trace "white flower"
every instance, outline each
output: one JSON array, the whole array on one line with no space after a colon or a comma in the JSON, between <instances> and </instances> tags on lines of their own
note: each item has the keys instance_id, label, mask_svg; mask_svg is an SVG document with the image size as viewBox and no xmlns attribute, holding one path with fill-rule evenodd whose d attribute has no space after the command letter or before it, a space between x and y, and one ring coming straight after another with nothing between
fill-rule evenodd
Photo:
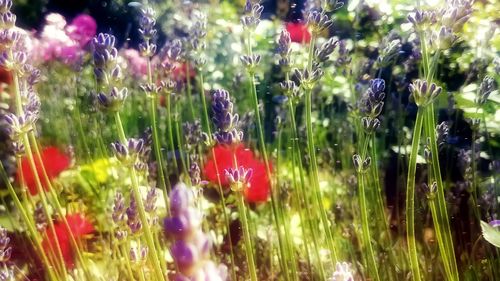
<instances>
[{"instance_id":1,"label":"white flower","mask_svg":"<svg viewBox=\"0 0 500 281\"><path fill-rule=\"evenodd\" d=\"M333 274L332 278L328 280L331 281L353 281L354 279L353 274L352 272L349 264L345 262L337 262L336 266L336 270Z\"/></svg>"}]
</instances>

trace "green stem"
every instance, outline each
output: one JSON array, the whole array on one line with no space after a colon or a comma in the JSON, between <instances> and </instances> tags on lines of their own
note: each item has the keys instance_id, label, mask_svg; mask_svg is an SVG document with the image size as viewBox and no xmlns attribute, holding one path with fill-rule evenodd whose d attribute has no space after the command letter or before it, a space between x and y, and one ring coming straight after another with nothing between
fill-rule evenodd
<instances>
[{"instance_id":1,"label":"green stem","mask_svg":"<svg viewBox=\"0 0 500 281\"><path fill-rule=\"evenodd\" d=\"M175 150L174 135L173 137L174 131L172 119L171 108L171 93L167 91L166 96L166 103L167 117L168 135L170 147L171 151L173 155L173 161L176 172L178 172L179 166L177 159L175 155Z\"/></svg>"},{"instance_id":2,"label":"green stem","mask_svg":"<svg viewBox=\"0 0 500 281\"><path fill-rule=\"evenodd\" d=\"M0 162L0 172L9 192L14 202L14 204L20 213L22 218L26 225L34 243L34 245L42 260L42 262L49 276L49 280L56 281L60 280L57 277L53 267L52 267L44 250L41 241L39 234L33 224L33 222L28 215L23 205L19 199L15 191L8 178L7 174L1 161Z\"/></svg>"},{"instance_id":3,"label":"green stem","mask_svg":"<svg viewBox=\"0 0 500 281\"><path fill-rule=\"evenodd\" d=\"M310 215L308 210L314 209L309 201L309 197L306 190L305 183L304 169L302 163L298 140L298 131L296 126L295 109L290 98L289 102L290 116L292 124L293 138L293 149L297 158L298 167L299 169L300 187L301 197L303 198L305 207L303 210L305 212L304 217L309 217ZM319 246L320 244L318 236L317 237L318 232L312 220L308 219L307 221L312 238L315 256L319 267L319 272L321 280L324 280L326 276L322 260L320 254ZM314 218L317 216L315 214Z\"/></svg>"},{"instance_id":4,"label":"green stem","mask_svg":"<svg viewBox=\"0 0 500 281\"><path fill-rule=\"evenodd\" d=\"M160 142L158 134L158 130L156 118L157 94L153 92L150 104L151 125L152 129L153 137L153 142L155 154L160 181L160 185L162 189L166 208L167 212L169 212L169 202L167 193L170 189L170 183L168 179L166 180L165 173L164 175L163 159L161 151ZM166 184L168 180L168 185Z\"/></svg>"},{"instance_id":5,"label":"green stem","mask_svg":"<svg viewBox=\"0 0 500 281\"><path fill-rule=\"evenodd\" d=\"M186 82L187 98L190 111L191 119L194 120L195 120L195 112L192 100L192 96L190 73L190 64L189 60L187 61L186 62Z\"/></svg>"},{"instance_id":6,"label":"green stem","mask_svg":"<svg viewBox=\"0 0 500 281\"><path fill-rule=\"evenodd\" d=\"M439 160L439 152L437 146L435 132L434 134L435 125L433 105L431 103L426 110L426 114L427 122L425 123L430 141L432 164L432 169L437 185L437 202L439 214L441 221L437 222L443 227L443 236L447 253L444 257L447 263L450 267L450 270L453 275L453 280L458 280L458 271L456 262L454 249L450 226L445 197L444 192L444 187L441 174Z\"/></svg>"},{"instance_id":7,"label":"green stem","mask_svg":"<svg viewBox=\"0 0 500 281\"><path fill-rule=\"evenodd\" d=\"M132 192L138 207L139 215L140 219L142 223L147 245L149 249L148 253L153 263L154 268L154 272L156 276L157 280L168 280L168 275L163 273L157 253L156 246L155 247L153 236L150 229L146 214L144 207L144 203L141 195L139 189L139 184L138 177L134 168L132 166L130 169L130 174L132 182ZM124 144L127 144L127 139L123 127L119 112L115 112L114 116L119 137L120 141Z\"/></svg>"},{"instance_id":8,"label":"green stem","mask_svg":"<svg viewBox=\"0 0 500 281\"><path fill-rule=\"evenodd\" d=\"M308 151L310 159L310 173L316 207L315 208L319 211L321 222L326 233L326 239L332 264L337 263L337 255L330 224L326 211L322 204L323 203L321 192L319 188L319 176L316 155L316 151L314 141L314 137L312 125L312 86L305 91L306 128L307 134ZM313 32L311 39L309 48L308 63L307 67L310 72L312 67L316 36Z\"/></svg>"},{"instance_id":9,"label":"green stem","mask_svg":"<svg viewBox=\"0 0 500 281\"><path fill-rule=\"evenodd\" d=\"M198 69L198 74L200 82L200 97L202 102L203 110L203 114L205 129L210 140L211 140L212 136L211 135L211 130L209 117L204 88L204 77L202 72L202 68Z\"/></svg>"},{"instance_id":10,"label":"green stem","mask_svg":"<svg viewBox=\"0 0 500 281\"><path fill-rule=\"evenodd\" d=\"M271 170L264 137L264 132L261 119L255 81L255 75L253 70L248 69L249 81L249 88L253 103L258 132L260 150L262 153L264 159L266 170L266 175L270 181L271 189L271 205L273 216L273 223L277 231L279 248L281 253L282 254L278 256L282 258L288 258L284 251L283 240L279 223L279 219L275 195L274 190ZM247 29L246 47L247 45L247 55L252 56L251 36L251 32ZM286 268L282 268L283 272L287 270Z\"/></svg>"},{"instance_id":11,"label":"green stem","mask_svg":"<svg viewBox=\"0 0 500 281\"><path fill-rule=\"evenodd\" d=\"M406 204L406 218L407 238L410 260L410 264L412 275L414 281L420 281L421 279L415 235L415 180L417 161L417 157L419 149L421 135L423 123L424 109L420 107L418 109L413 135L410 158L408 169L407 189Z\"/></svg>"},{"instance_id":12,"label":"green stem","mask_svg":"<svg viewBox=\"0 0 500 281\"><path fill-rule=\"evenodd\" d=\"M243 226L244 241L247 261L249 269L250 277L252 281L258 281L257 277L255 264L252 244L251 237L249 229L249 225L244 198L243 192L238 192L237 196L238 210Z\"/></svg>"},{"instance_id":13,"label":"green stem","mask_svg":"<svg viewBox=\"0 0 500 281\"><path fill-rule=\"evenodd\" d=\"M375 255L371 241L371 237L369 224L368 211L365 188L365 175L362 171L359 176L360 181L359 184L359 192L360 208L362 224L362 233L365 246L368 252L368 258L367 256L369 268L371 272L372 278L375 278L375 280L380 281L380 279L378 271L378 267Z\"/></svg>"}]
</instances>

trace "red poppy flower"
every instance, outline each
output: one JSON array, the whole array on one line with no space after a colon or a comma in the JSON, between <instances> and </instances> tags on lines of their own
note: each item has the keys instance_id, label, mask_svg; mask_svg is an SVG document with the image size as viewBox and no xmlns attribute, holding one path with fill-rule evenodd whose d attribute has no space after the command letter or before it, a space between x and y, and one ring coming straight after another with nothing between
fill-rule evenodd
<instances>
[{"instance_id":1,"label":"red poppy flower","mask_svg":"<svg viewBox=\"0 0 500 281\"><path fill-rule=\"evenodd\" d=\"M234 154L238 165L253 170L253 174L249 181L249 187L243 191L247 202L257 203L267 201L270 191L270 180L267 175L265 163L256 159L252 151L244 147L245 146L241 144L234 148L222 145L215 146L214 151L215 156L222 186L227 187L229 186L229 182L226 178L224 173L225 169L234 168ZM204 173L208 181L214 184L218 184L218 178L214 158L210 156L204 168Z\"/></svg>"},{"instance_id":2,"label":"red poppy flower","mask_svg":"<svg viewBox=\"0 0 500 281\"><path fill-rule=\"evenodd\" d=\"M308 29L306 24L299 22L295 23L291 22L286 22L285 25L286 30L289 32L291 41L293 42L300 43L309 43L311 39L311 35Z\"/></svg>"},{"instance_id":3,"label":"red poppy flower","mask_svg":"<svg viewBox=\"0 0 500 281\"><path fill-rule=\"evenodd\" d=\"M42 162L48 177L51 180L55 178L63 171L67 169L70 165L70 158L66 155L61 152L58 148L54 147L47 147L41 151L41 156ZM36 195L38 191L36 186L35 175L31 168L27 157L25 156L21 161L21 171L22 172L18 171L17 176L18 181L20 181L22 176L27 187L31 195ZM49 184L44 179L42 166L39 160L38 162L38 157L35 156L35 163L36 171L40 178L43 188L47 191Z\"/></svg>"},{"instance_id":4,"label":"red poppy flower","mask_svg":"<svg viewBox=\"0 0 500 281\"><path fill-rule=\"evenodd\" d=\"M41 244L46 253L52 252L54 256L58 257L56 238L60 248L62 256L66 265L70 269L74 267L75 257L74 249L72 247L70 234L63 221L55 221L54 226L56 237L54 237L53 233L48 226L46 230L46 237ZM73 237L77 240L83 236L91 233L95 231L94 227L90 221L85 218L82 214L70 214L65 217Z\"/></svg>"},{"instance_id":5,"label":"red poppy flower","mask_svg":"<svg viewBox=\"0 0 500 281\"><path fill-rule=\"evenodd\" d=\"M4 68L2 67L0 67L0 82L7 84L10 84L12 80L12 76L10 72Z\"/></svg>"}]
</instances>

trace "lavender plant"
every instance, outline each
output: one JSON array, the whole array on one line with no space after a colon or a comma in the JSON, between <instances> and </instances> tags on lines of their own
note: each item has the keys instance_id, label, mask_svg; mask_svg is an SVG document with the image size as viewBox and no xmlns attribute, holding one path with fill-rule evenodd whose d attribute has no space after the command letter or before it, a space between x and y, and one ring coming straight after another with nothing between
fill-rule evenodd
<instances>
[{"instance_id":1,"label":"lavender plant","mask_svg":"<svg viewBox=\"0 0 500 281\"><path fill-rule=\"evenodd\" d=\"M121 36L121 28L85 15L67 19L49 12L39 32L27 32L15 26L17 20L27 25L22 2L0 0L0 138L1 220L8 230L0 227L0 279L83 280L496 280L500 275L498 250L498 140L498 33L494 22L493 1L448 0L441 3L398 1L349 1L314 0L295 7L278 0L276 13L264 2L217 1L186 3L149 1L145 3L117 1L101 10L127 14L126 20L130 37ZM25 258L18 251L34 253Z\"/></svg>"}]
</instances>

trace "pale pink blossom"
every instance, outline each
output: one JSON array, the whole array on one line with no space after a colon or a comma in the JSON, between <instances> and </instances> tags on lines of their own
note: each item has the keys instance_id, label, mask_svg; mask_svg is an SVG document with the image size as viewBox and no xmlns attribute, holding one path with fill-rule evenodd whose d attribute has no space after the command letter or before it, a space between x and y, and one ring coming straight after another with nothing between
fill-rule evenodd
<instances>
[{"instance_id":1,"label":"pale pink blossom","mask_svg":"<svg viewBox=\"0 0 500 281\"><path fill-rule=\"evenodd\" d=\"M138 51L134 49L125 49L123 52L123 57L127 60L127 64L132 75L136 77L141 78L147 75L147 62L146 58L142 57Z\"/></svg>"}]
</instances>

